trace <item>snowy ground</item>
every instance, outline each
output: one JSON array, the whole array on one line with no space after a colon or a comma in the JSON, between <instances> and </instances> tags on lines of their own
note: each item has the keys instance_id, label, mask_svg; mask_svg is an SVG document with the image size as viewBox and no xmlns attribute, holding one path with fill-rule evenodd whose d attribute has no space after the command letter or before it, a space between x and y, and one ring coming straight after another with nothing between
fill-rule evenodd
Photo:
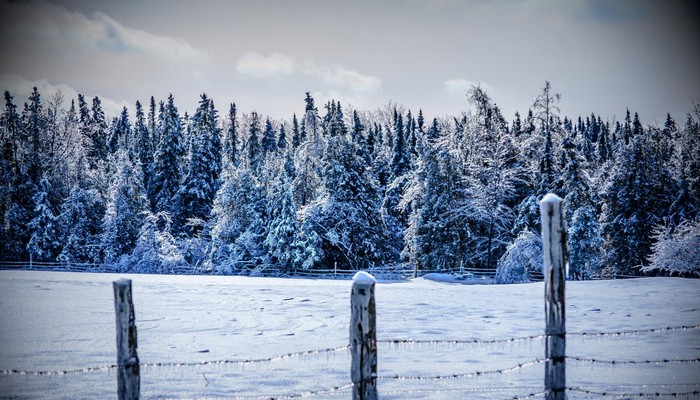
<instances>
[{"instance_id":1,"label":"snowy ground","mask_svg":"<svg viewBox=\"0 0 700 400\"><path fill-rule=\"evenodd\" d=\"M315 353L262 362L185 366L143 366L141 392L144 398L270 398L328 389L349 384L348 334L350 281L196 276L131 275L134 293L141 363L260 359L297 352L342 347L339 351ZM0 370L54 371L106 366L116 362L112 281L125 275L18 271L0 271ZM542 334L544 329L543 284L505 285L470 285L425 279L402 282L380 282L377 287L378 339L488 341ZM542 391L544 364L533 364L505 373L442 379L408 379L501 370L544 357L542 338L522 341L469 344L463 343L379 344L379 394L382 399L512 398ZM567 282L567 332L615 332L700 324L700 280L649 278L614 281ZM684 393L700 390L700 362L641 365L608 365L567 359L567 386L617 393ZM700 358L700 329L596 337L568 336L566 355L603 360L671 360ZM0 398L116 398L116 376L113 369L106 368L97 371L46 376L0 374ZM349 388L317 394L314 398L349 398ZM601 396L569 391L568 398L597 398Z\"/></svg>"}]
</instances>

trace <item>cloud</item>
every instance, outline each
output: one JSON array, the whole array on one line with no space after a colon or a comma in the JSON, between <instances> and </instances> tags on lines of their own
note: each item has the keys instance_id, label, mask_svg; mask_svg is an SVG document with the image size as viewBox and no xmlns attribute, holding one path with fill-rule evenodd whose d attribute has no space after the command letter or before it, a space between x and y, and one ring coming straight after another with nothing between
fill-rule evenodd
<instances>
[{"instance_id":1,"label":"cloud","mask_svg":"<svg viewBox=\"0 0 700 400\"><path fill-rule=\"evenodd\" d=\"M457 78L455 79L451 79L444 82L444 86L447 93L451 96L465 96L469 89L474 86L479 86L490 95L492 95L494 91L492 87L482 81L477 82L468 80L461 78Z\"/></svg>"},{"instance_id":2,"label":"cloud","mask_svg":"<svg viewBox=\"0 0 700 400\"><path fill-rule=\"evenodd\" d=\"M257 52L253 51L245 54L239 59L236 68L237 72L244 75L249 75L257 78L261 78L279 76L287 76L292 74L296 68L296 64L293 59L281 53L273 53L268 56L265 56Z\"/></svg>"},{"instance_id":3,"label":"cloud","mask_svg":"<svg viewBox=\"0 0 700 400\"><path fill-rule=\"evenodd\" d=\"M307 76L320 80L320 82L328 87L336 89L346 89L358 93L373 93L381 89L381 80L375 76L366 75L338 64L330 65L320 65L313 61L308 59L300 61L282 53L273 53L268 56L262 55L254 50L243 55L236 64L236 72L256 78L286 77L296 74Z\"/></svg>"},{"instance_id":4,"label":"cloud","mask_svg":"<svg viewBox=\"0 0 700 400\"><path fill-rule=\"evenodd\" d=\"M143 53L169 59L175 59L199 57L203 54L181 38L158 35L142 30L127 27L103 13L97 12L90 16L55 5L43 2L34 3L6 4L0 6L0 10L5 15L2 20L6 32L42 40L46 40L60 44L73 44L94 50L117 53L125 53L130 52Z\"/></svg>"},{"instance_id":5,"label":"cloud","mask_svg":"<svg viewBox=\"0 0 700 400\"><path fill-rule=\"evenodd\" d=\"M7 73L0 73L0 87L9 92L14 98L14 102L21 111L21 106L28 98L34 87L37 87L43 103L48 102L52 95L60 91L65 97L65 102L64 107L68 109L71 100L77 100L79 92L72 87L64 84L53 84L45 79L37 80L29 80L17 74ZM118 116L121 112L123 107L132 108L132 104L124 100L118 101L99 95L93 94L83 93L87 99L98 96L101 100L104 111L107 116Z\"/></svg>"}]
</instances>

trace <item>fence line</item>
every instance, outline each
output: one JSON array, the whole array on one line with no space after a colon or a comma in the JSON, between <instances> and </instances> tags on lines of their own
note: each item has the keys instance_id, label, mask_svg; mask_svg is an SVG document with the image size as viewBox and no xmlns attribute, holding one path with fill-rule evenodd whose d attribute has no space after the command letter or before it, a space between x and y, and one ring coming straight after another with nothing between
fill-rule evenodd
<instances>
[{"instance_id":1,"label":"fence line","mask_svg":"<svg viewBox=\"0 0 700 400\"><path fill-rule=\"evenodd\" d=\"M679 397L696 396L700 395L700 390L689 392L679 392L663 393L659 392L651 393L640 392L632 393L622 393L611 391L598 391L577 387L567 387L566 390L571 392L575 392L592 395L607 397L609 396L621 398L638 397Z\"/></svg>"},{"instance_id":2,"label":"fence line","mask_svg":"<svg viewBox=\"0 0 700 400\"><path fill-rule=\"evenodd\" d=\"M198 362L140 362L141 367L146 368L169 367L190 367L225 364L230 365L248 365L273 362L289 359L328 353L339 352L349 349L349 345L341 345L336 347L308 350L255 359L230 359L210 360ZM391 345L487 345L503 343L512 343L531 340L541 339L546 336L542 334L527 336L488 340L471 339L467 340L431 340L409 339L378 339L376 344ZM680 326L657 328L629 331L605 332L579 332L567 333L567 335L588 337L599 336L610 336L614 337L628 335L657 334L680 331L700 329L700 325L686 325ZM116 364L105 365L63 370L50 370L38 371L11 369L0 370L0 375L47 375L45 376L101 372L118 368ZM646 360L635 362L641 364L645 364L669 362L679 362L679 360ZM589 360L579 357L567 356L567 358L577 361L585 361ZM612 360L610 364L623 364L623 361ZM686 362L700 362L700 359L690 359Z\"/></svg>"}]
</instances>

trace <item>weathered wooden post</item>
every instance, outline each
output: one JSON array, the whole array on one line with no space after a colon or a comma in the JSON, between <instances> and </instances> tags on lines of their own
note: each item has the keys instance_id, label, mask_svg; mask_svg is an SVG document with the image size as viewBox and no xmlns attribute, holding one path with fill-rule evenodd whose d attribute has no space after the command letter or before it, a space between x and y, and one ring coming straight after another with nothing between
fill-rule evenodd
<instances>
[{"instance_id":1,"label":"weathered wooden post","mask_svg":"<svg viewBox=\"0 0 700 400\"><path fill-rule=\"evenodd\" d=\"M135 322L135 316L132 297L132 281L127 279L120 279L113 282L115 301L116 325L117 353L117 360L118 370L117 374L118 392L118 400L125 400L139 399L140 395L140 376L139 361L137 353L137 332Z\"/></svg>"},{"instance_id":2,"label":"weathered wooden post","mask_svg":"<svg viewBox=\"0 0 700 400\"><path fill-rule=\"evenodd\" d=\"M374 294L376 280L373 276L363 271L359 271L354 275L351 296L350 346L351 356L351 379L353 383L353 400L374 400L378 398L376 385L377 371L376 313Z\"/></svg>"},{"instance_id":3,"label":"weathered wooden post","mask_svg":"<svg viewBox=\"0 0 700 400\"><path fill-rule=\"evenodd\" d=\"M566 331L565 326L565 274L567 258L566 241L566 233L563 214L563 200L556 195L549 193L540 201L545 282L545 312L546 316L545 347L545 387L547 400L562 400L566 398L565 360Z\"/></svg>"}]
</instances>

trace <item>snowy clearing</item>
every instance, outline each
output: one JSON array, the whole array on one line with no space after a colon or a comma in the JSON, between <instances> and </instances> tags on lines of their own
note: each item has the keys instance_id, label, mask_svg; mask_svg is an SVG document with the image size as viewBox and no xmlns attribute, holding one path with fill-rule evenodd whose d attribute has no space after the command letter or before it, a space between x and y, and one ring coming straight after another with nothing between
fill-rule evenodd
<instances>
[{"instance_id":1,"label":"snowy clearing","mask_svg":"<svg viewBox=\"0 0 700 400\"><path fill-rule=\"evenodd\" d=\"M122 276L133 280L143 398L270 398L320 391L314 398L348 398L350 391L348 336L350 281L232 277L100 274L16 271L0 271L0 370L61 371L115 364L115 333L112 282ZM382 399L512 398L542 391L544 364L536 361L544 356L543 338L508 341L500 340L541 335L544 331L544 284L480 285L441 281L439 276L399 282L378 281L376 289L379 349L379 394ZM700 329L689 329L595 337L575 335L582 332L623 332L700 324L700 280L672 278L647 278L611 281L567 282L567 356L587 359L629 361L700 359ZM689 393L700 390L700 362L610 365L573 359L567 359L567 386L595 392L624 393ZM95 371L45 376L0 373L0 398L116 398L116 375L114 369L104 368ZM601 396L571 390L568 398L597 398ZM393 338L426 342L390 343ZM191 364L217 360L232 362L203 365ZM476 372L500 371L504 373L470 375ZM151 363L169 363L165 366L143 365ZM240 360L261 360L246 364ZM311 351L332 348L336 351Z\"/></svg>"}]
</instances>

